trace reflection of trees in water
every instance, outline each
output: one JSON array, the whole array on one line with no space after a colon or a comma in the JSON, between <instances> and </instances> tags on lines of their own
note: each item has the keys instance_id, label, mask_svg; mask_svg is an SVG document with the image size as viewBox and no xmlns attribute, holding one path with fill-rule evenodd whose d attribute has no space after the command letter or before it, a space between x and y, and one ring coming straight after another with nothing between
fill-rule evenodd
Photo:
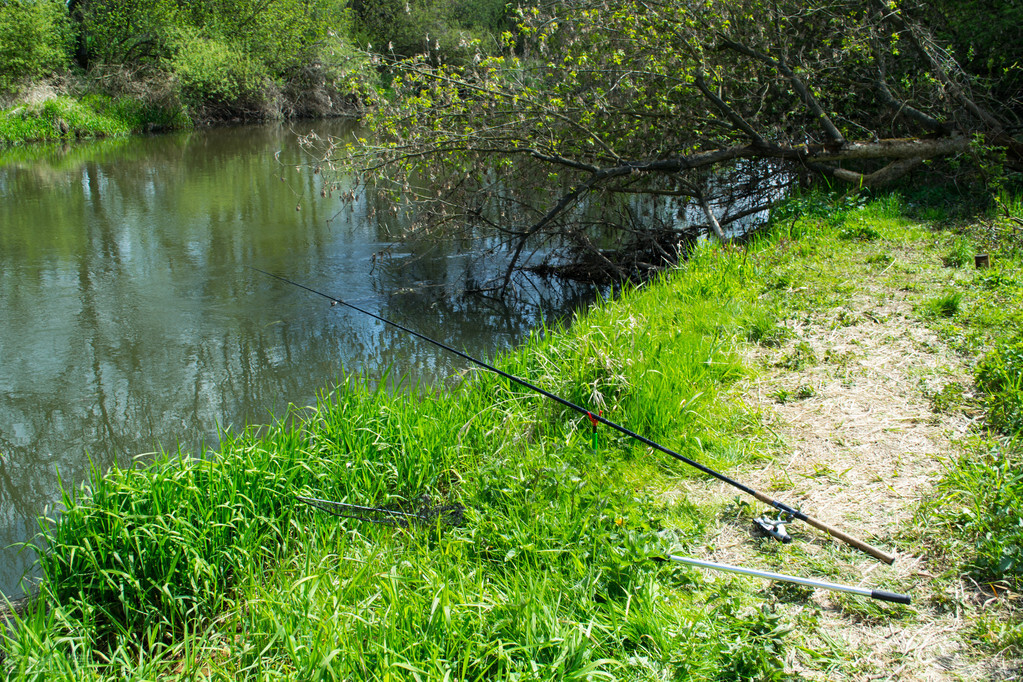
<instances>
[{"instance_id":1,"label":"reflection of trees in water","mask_svg":"<svg viewBox=\"0 0 1023 682\"><path fill-rule=\"evenodd\" d=\"M100 471L161 447L198 454L218 443L220 429L273 421L292 403L305 406L346 371L375 380L391 365L394 376L431 383L465 368L442 351L362 315L341 309L247 269L247 264L280 272L329 293L358 301L366 307L476 355L489 357L523 337L540 315L557 316L575 303L572 292L539 288L531 298L515 304L454 295L465 270L457 244L444 244L406 268L398 259L374 265L373 256L383 245L384 228L370 217L369 203L328 223L338 204L320 197L320 177L294 168L303 161L293 149L273 154L290 139L281 129L240 129L136 140L143 154L130 145L92 158L75 149L75 162L0 167L0 358L0 547L31 538L44 507L59 504L57 468L64 483L75 487L87 478L91 460ZM10 592L33 558L0 548L0 589Z\"/></svg>"}]
</instances>

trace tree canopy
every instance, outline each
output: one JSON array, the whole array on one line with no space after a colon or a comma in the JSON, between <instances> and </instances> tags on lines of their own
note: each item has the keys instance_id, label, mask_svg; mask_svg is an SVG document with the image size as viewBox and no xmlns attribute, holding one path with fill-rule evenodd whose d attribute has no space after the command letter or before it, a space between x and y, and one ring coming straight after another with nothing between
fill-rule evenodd
<instances>
[{"instance_id":1,"label":"tree canopy","mask_svg":"<svg viewBox=\"0 0 1023 682\"><path fill-rule=\"evenodd\" d=\"M438 65L421 56L395 63L394 100L371 117L371 125L386 134L383 142L348 141L325 150L331 163L360 171L367 182L386 183L412 205L418 228L438 235L486 225L504 238L509 263L499 286L505 287L526 253L558 241L619 277L626 272L612 257L628 241L633 253L639 242L655 242L646 252L668 258L680 234L671 220L637 217L636 196L668 200L677 212L697 207L706 227L724 239L727 224L764 209L787 184L816 178L861 187L885 186L932 159L960 158L990 172L993 166L1018 171L1023 163L1023 145L1019 137L1019 91L995 101L989 85L962 67L928 24L936 10L881 0L563 0L520 9L517 31L504 33L504 50L495 56L480 52L465 65Z\"/></svg>"}]
</instances>

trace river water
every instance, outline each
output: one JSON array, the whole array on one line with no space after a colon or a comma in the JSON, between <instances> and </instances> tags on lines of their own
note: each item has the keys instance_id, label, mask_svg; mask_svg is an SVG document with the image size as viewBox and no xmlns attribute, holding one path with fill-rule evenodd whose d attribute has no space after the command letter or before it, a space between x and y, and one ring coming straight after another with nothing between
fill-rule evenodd
<instances>
[{"instance_id":1,"label":"river water","mask_svg":"<svg viewBox=\"0 0 1023 682\"><path fill-rule=\"evenodd\" d=\"M216 447L222 430L270 422L290 405L307 406L343 372L356 372L375 382L388 368L415 381L434 382L463 368L463 363L426 343L251 270L250 266L278 273L347 300L483 358L520 341L542 317L560 317L588 300L589 291L537 287L535 305L508 305L456 294L471 256L452 245L432 245L426 258L405 258L370 196L341 211L339 200L321 197L322 182L297 144L297 134L341 135L351 124L338 122L227 128L77 145L70 148L14 150L0 155L0 591L19 595L22 577L35 575L33 554L17 547L37 533L39 515L59 513L59 481L71 487L85 480L91 467L129 466L161 449L197 454Z\"/></svg>"}]
</instances>

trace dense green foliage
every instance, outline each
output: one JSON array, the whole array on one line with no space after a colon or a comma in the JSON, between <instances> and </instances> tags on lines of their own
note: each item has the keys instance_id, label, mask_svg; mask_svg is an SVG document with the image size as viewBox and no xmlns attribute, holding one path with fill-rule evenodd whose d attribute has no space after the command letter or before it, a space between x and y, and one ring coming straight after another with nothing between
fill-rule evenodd
<instances>
[{"instance_id":1,"label":"dense green foliage","mask_svg":"<svg viewBox=\"0 0 1023 682\"><path fill-rule=\"evenodd\" d=\"M371 56L356 45L407 55L426 50L464 59L503 28L505 4L496 0L423 0L413 3L350 3L346 0L230 0L212 3L186 2L182 0L71 0L13 0L0 4L0 96L16 96L40 79L61 78L61 91L77 97L96 92L117 97L126 93L164 111L164 118L176 118L180 112L192 120L338 115L356 110L375 100L378 75ZM53 134L31 128L19 140L49 139ZM110 134L102 127L90 132L95 135Z\"/></svg>"},{"instance_id":2,"label":"dense green foliage","mask_svg":"<svg viewBox=\"0 0 1023 682\"><path fill-rule=\"evenodd\" d=\"M68 59L68 42L70 34L64 3L60 0L8 0L0 4L0 93L12 89L26 80L36 78L62 68Z\"/></svg>"},{"instance_id":3,"label":"dense green foliage","mask_svg":"<svg viewBox=\"0 0 1023 682\"><path fill-rule=\"evenodd\" d=\"M344 0L238 0L231 2L193 3L170 0L147 0L139 3L116 0L77 0L66 5L55 0L19 0L0 4L0 93L16 103L21 92L30 104L49 95L31 94L33 80L58 77L57 93L81 99L97 94L138 99L154 114L140 127L132 116L118 121L133 132L183 122L240 117L257 118L345 114L372 100L374 75L367 56L352 48L349 13ZM41 117L28 126L8 127L5 139L18 142L70 136L65 128L46 129L47 117ZM70 134L111 135L108 125Z\"/></svg>"},{"instance_id":4,"label":"dense green foliage","mask_svg":"<svg viewBox=\"0 0 1023 682\"><path fill-rule=\"evenodd\" d=\"M357 0L352 0L351 7L354 14L354 37L364 48L391 58L406 58L423 53L432 54L433 58L447 61L462 60L473 54L471 43L480 40L493 43L493 38L509 27L507 4L501 0Z\"/></svg>"},{"instance_id":5,"label":"dense green foliage","mask_svg":"<svg viewBox=\"0 0 1023 682\"><path fill-rule=\"evenodd\" d=\"M982 0L940 0L924 4L919 11L936 13L940 32L948 36L955 47L961 64L966 68L991 80L994 90L998 96L1019 102L1023 95L1023 45L1011 27L1023 26L1023 5L1017 2Z\"/></svg>"},{"instance_id":6,"label":"dense green foliage","mask_svg":"<svg viewBox=\"0 0 1023 682\"><path fill-rule=\"evenodd\" d=\"M753 0L647 5L626 0L534 4L515 8L499 0L230 0L208 4L175 0L10 0L0 6L0 93L15 93L33 79L84 70L91 84L114 96L103 76L113 69L124 69L142 83L171 81L193 119L330 114L373 99L377 74L358 46L390 59L426 55L428 63L476 65L505 48L507 61L488 62L482 67L503 69L505 78L487 97L513 93L518 62L530 70L515 106L531 105L530 91L547 96L536 132L565 137L564 125L584 147L590 145L623 159L684 153L722 142L836 143L861 137L864 130L880 138L940 131L982 131L997 148L1007 144L989 116L1019 106L1019 47L996 27L1017 24L1018 8L988 3L938 3L925 7L906 1L881 12L881 4L859 0L823 0L806 9L802 3L763 3ZM905 169L885 166L861 151L857 161L841 170L869 184ZM966 68L961 69L932 47L931 33L947 40ZM572 142L559 152L564 159L581 160ZM636 155L629 142L654 144ZM458 77L472 87L479 74ZM819 173L829 160L805 168Z\"/></svg>"}]
</instances>

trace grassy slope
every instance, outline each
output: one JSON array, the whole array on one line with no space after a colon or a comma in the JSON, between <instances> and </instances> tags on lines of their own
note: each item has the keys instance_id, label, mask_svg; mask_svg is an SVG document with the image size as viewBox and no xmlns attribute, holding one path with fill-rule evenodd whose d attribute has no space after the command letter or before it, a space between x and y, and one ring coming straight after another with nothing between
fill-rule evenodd
<instances>
[{"instance_id":1,"label":"grassy slope","mask_svg":"<svg viewBox=\"0 0 1023 682\"><path fill-rule=\"evenodd\" d=\"M0 148L26 143L94 138L118 137L149 131L188 128L193 125L183 109L165 109L148 104L138 98L126 97L113 98L105 95L87 95L81 97L59 96L32 103L25 103L0 111Z\"/></svg>"},{"instance_id":2,"label":"grassy slope","mask_svg":"<svg viewBox=\"0 0 1023 682\"><path fill-rule=\"evenodd\" d=\"M765 679L784 676L788 623L751 581L722 580L648 559L656 554L698 550L720 507L667 494L693 475L682 466L602 430L594 453L587 420L489 375L481 375L447 395L390 395L369 391L354 379L305 413L301 428L272 427L264 436L245 434L226 444L213 461L166 461L143 470L97 475L88 494L67 502L68 510L54 530L46 560L45 609L27 614L17 637L4 640L9 678L153 677L160 675L318 679L510 678ZM862 207L813 200L745 252L709 247L664 281L595 308L565 331L538 338L500 361L502 367L701 461L723 469L771 454L777 441L729 391L746 372L736 351L747 340L771 342L781 331L785 272L810 257L826 267L829 248L889 240L942 240L890 218L903 208L890 201ZM295 501L296 493L358 503L406 508L457 501L468 508L464 526L413 531L328 517ZM969 535L948 552L974 556ZM1003 329L994 322L976 344Z\"/></svg>"}]
</instances>

